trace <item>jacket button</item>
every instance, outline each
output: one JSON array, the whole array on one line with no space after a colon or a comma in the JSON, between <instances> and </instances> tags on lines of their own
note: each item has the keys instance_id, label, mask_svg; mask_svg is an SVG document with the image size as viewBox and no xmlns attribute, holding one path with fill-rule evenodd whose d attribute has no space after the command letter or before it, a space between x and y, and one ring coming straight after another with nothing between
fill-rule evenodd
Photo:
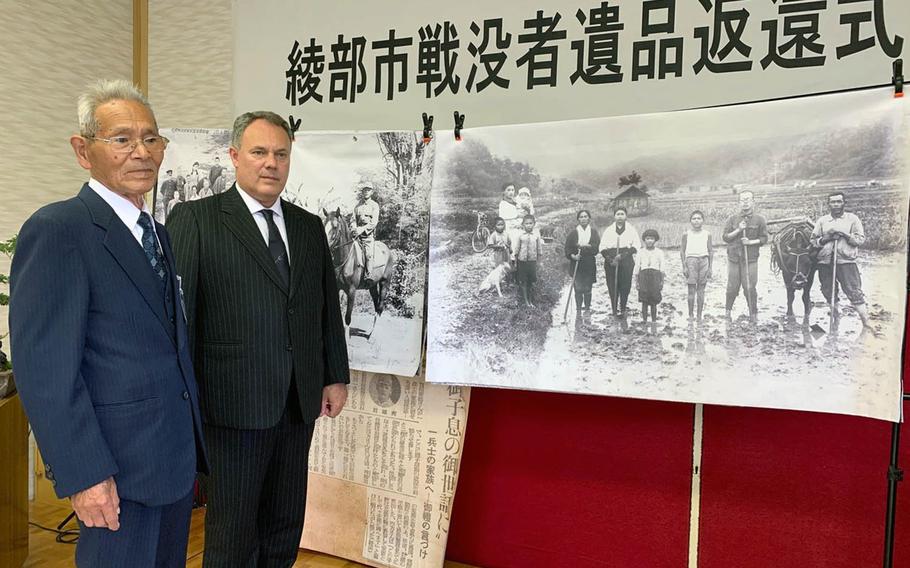
<instances>
[{"instance_id":1,"label":"jacket button","mask_svg":"<svg viewBox=\"0 0 910 568\"><path fill-rule=\"evenodd\" d=\"M188 400L189 398L189 393L186 391L185 390L182 394L182 398L185 400Z\"/></svg>"},{"instance_id":2,"label":"jacket button","mask_svg":"<svg viewBox=\"0 0 910 568\"><path fill-rule=\"evenodd\" d=\"M294 315L295 311L293 308L289 308L291 309L288 309L288 314L290 315Z\"/></svg>"},{"instance_id":3,"label":"jacket button","mask_svg":"<svg viewBox=\"0 0 910 568\"><path fill-rule=\"evenodd\" d=\"M287 346L286 344L286 350L290 352L291 350L292 352L292 347L289 343Z\"/></svg>"}]
</instances>

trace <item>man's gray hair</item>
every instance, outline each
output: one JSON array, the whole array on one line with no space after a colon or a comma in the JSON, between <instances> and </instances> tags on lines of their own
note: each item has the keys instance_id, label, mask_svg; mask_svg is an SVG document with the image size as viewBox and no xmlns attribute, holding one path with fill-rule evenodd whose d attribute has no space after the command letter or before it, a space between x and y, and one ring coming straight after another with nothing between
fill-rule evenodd
<instances>
[{"instance_id":1,"label":"man's gray hair","mask_svg":"<svg viewBox=\"0 0 910 568\"><path fill-rule=\"evenodd\" d=\"M265 120L270 123L283 129L292 143L294 139L293 132L288 123L282 116L270 111L253 111L242 114L235 119L232 132L231 146L236 149L240 148L242 136L249 125L256 120Z\"/></svg>"},{"instance_id":2,"label":"man's gray hair","mask_svg":"<svg viewBox=\"0 0 910 568\"><path fill-rule=\"evenodd\" d=\"M131 82L121 79L99 81L89 86L87 90L77 98L77 110L80 136L89 137L96 136L100 126L97 121L96 112L98 107L113 100L119 100L136 101L148 108L154 117L149 100Z\"/></svg>"}]
</instances>

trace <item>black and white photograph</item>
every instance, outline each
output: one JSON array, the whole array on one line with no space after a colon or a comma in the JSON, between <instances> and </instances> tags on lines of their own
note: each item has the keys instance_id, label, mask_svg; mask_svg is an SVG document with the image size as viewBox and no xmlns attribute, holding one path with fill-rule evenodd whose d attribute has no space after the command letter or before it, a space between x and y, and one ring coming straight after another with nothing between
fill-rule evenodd
<instances>
[{"instance_id":1,"label":"black and white photograph","mask_svg":"<svg viewBox=\"0 0 910 568\"><path fill-rule=\"evenodd\" d=\"M388 408L395 405L399 400L401 396L401 384L396 376L388 374L374 374L370 380L368 390L370 398L375 405L382 408Z\"/></svg>"},{"instance_id":2,"label":"black and white photograph","mask_svg":"<svg viewBox=\"0 0 910 568\"><path fill-rule=\"evenodd\" d=\"M334 265L342 313L348 336L348 351L352 369L415 377L421 362L427 261L430 185L432 181L435 143L424 143L421 133L396 131L392 132L366 132L298 133L294 141L290 175L284 197L322 218Z\"/></svg>"},{"instance_id":3,"label":"black and white photograph","mask_svg":"<svg viewBox=\"0 0 910 568\"><path fill-rule=\"evenodd\" d=\"M162 224L177 203L200 199L223 192L231 187L235 180L234 169L228 153L231 131L222 129L203 129L174 128L161 130L161 134L169 140L161 168L154 198L154 217Z\"/></svg>"},{"instance_id":4,"label":"black and white photograph","mask_svg":"<svg viewBox=\"0 0 910 568\"><path fill-rule=\"evenodd\" d=\"M465 129L461 142L440 136L431 197L427 378L429 382L597 394L649 399L818 411L899 420L907 254L906 131L903 106L888 88L754 104L613 118Z\"/></svg>"}]
</instances>

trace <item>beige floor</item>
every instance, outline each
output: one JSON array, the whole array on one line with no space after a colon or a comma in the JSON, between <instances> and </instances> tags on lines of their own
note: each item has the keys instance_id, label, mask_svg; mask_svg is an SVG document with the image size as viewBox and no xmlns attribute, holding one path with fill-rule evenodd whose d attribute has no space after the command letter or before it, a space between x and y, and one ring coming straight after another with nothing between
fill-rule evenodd
<instances>
[{"instance_id":1,"label":"beige floor","mask_svg":"<svg viewBox=\"0 0 910 568\"><path fill-rule=\"evenodd\" d=\"M23 568L61 568L73 566L74 545L57 543L55 539L55 534L30 526L29 555ZM36 499L30 505L30 521L48 527L56 527L71 511L68 500L58 500L53 493L49 484L43 477L39 477L36 489ZM202 555L204 547L204 509L196 509L193 513L187 553L187 568L198 568L202 566ZM294 565L298 568L357 568L364 565L323 554L301 550ZM447 561L444 568L472 568L467 565ZM67 528L74 527L76 523L71 523Z\"/></svg>"}]
</instances>

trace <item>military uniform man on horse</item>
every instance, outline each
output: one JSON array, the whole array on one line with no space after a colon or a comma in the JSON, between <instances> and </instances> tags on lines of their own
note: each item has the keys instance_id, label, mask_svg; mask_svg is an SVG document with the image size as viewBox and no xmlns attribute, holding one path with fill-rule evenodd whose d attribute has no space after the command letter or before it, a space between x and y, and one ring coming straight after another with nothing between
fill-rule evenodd
<instances>
[{"instance_id":1,"label":"military uniform man on horse","mask_svg":"<svg viewBox=\"0 0 910 568\"><path fill-rule=\"evenodd\" d=\"M351 219L351 228L352 236L360 241L364 255L364 278L368 283L372 280L371 274L374 267L375 249L375 231L379 220L380 206L374 198L374 188L371 182L365 181L359 185L360 193L358 205L354 209L353 215Z\"/></svg>"}]
</instances>

